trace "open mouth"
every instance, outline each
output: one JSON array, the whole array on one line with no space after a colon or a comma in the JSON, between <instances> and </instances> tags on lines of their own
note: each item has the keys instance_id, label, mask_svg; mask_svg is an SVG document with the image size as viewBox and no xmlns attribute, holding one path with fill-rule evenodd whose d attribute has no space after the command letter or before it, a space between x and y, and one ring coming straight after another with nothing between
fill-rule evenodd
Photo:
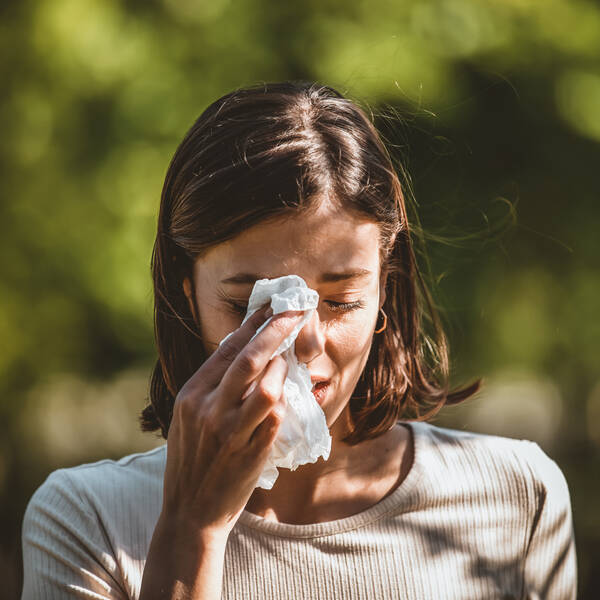
<instances>
[{"instance_id":1,"label":"open mouth","mask_svg":"<svg viewBox=\"0 0 600 600\"><path fill-rule=\"evenodd\" d=\"M324 381L318 381L313 384L312 391L313 394L318 403L321 404L325 398L327 394L329 388L330 380Z\"/></svg>"}]
</instances>

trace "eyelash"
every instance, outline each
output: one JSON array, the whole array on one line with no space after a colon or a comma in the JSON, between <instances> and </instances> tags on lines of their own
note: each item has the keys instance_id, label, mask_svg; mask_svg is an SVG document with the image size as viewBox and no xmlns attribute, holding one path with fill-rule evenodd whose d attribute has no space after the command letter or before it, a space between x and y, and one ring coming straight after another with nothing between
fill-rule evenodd
<instances>
[{"instance_id":1,"label":"eyelash","mask_svg":"<svg viewBox=\"0 0 600 600\"><path fill-rule=\"evenodd\" d=\"M348 312L360 308L364 307L363 301L360 300L352 302L342 302L326 301L330 306L330 308L336 312Z\"/></svg>"},{"instance_id":2,"label":"eyelash","mask_svg":"<svg viewBox=\"0 0 600 600\"><path fill-rule=\"evenodd\" d=\"M329 304L330 308L333 312L350 312L357 309L364 307L364 302L361 300L351 302L344 302L324 301ZM234 310L242 315L245 315L247 310L247 305L239 304L231 301L227 301Z\"/></svg>"}]
</instances>

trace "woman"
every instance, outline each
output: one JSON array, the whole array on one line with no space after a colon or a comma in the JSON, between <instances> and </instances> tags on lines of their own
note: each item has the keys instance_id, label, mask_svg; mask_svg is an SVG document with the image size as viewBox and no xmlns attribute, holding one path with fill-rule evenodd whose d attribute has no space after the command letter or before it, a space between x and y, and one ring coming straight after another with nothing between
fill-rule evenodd
<instances>
[{"instance_id":1,"label":"woman","mask_svg":"<svg viewBox=\"0 0 600 600\"><path fill-rule=\"evenodd\" d=\"M153 372L149 405L142 414L144 430L160 430L168 444L150 452L54 472L35 494L28 507L23 530L25 577L23 598L438 598L575 598L575 553L568 488L560 470L534 443L440 428L423 422L443 406L472 396L479 384L450 392L445 342L415 263L400 183L377 132L360 108L329 87L285 82L235 91L212 104L191 128L172 159L164 185L153 262L156 338L160 357ZM278 314L255 338L254 333L270 315L265 308L240 325L255 280L297 274L319 293L319 306L296 338L295 355L308 369L332 439L330 457L291 471L282 468L272 490L255 487L281 423L286 362L272 354L303 313ZM423 335L422 311L434 326L435 338Z\"/></svg>"}]
</instances>

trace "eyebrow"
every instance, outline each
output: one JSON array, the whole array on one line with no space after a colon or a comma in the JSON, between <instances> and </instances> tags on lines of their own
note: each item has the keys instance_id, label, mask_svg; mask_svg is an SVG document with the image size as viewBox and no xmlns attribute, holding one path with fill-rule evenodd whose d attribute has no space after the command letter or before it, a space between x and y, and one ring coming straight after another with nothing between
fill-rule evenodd
<instances>
[{"instance_id":1,"label":"eyebrow","mask_svg":"<svg viewBox=\"0 0 600 600\"><path fill-rule=\"evenodd\" d=\"M358 279L364 279L373 274L372 271L360 268L349 271L339 272L330 272L322 273L318 281L320 283L328 283ZM248 284L253 283L257 280L267 278L266 276L260 274L246 273L241 272L220 281L223 284Z\"/></svg>"}]
</instances>

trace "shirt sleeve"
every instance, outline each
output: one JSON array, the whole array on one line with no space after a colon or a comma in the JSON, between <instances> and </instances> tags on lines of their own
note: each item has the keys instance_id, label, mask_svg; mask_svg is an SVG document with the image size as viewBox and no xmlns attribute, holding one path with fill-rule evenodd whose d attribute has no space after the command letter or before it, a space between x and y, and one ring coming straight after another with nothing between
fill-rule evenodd
<instances>
[{"instance_id":1,"label":"shirt sleeve","mask_svg":"<svg viewBox=\"0 0 600 600\"><path fill-rule=\"evenodd\" d=\"M536 443L528 442L528 461L533 472L538 493L538 509L535 516L526 554L524 574L525 588L525 597L529 600L572 600L576 599L577 583L577 571L575 545L569 489L564 476L557 464L546 455Z\"/></svg>"},{"instance_id":2,"label":"shirt sleeve","mask_svg":"<svg viewBox=\"0 0 600 600\"><path fill-rule=\"evenodd\" d=\"M123 600L127 597L119 581L119 571L113 552L103 533L102 526L92 508L84 502L65 470L60 470L51 474L29 501L24 518L22 533L24 580L21 600L55 600L80 599Z\"/></svg>"}]
</instances>

